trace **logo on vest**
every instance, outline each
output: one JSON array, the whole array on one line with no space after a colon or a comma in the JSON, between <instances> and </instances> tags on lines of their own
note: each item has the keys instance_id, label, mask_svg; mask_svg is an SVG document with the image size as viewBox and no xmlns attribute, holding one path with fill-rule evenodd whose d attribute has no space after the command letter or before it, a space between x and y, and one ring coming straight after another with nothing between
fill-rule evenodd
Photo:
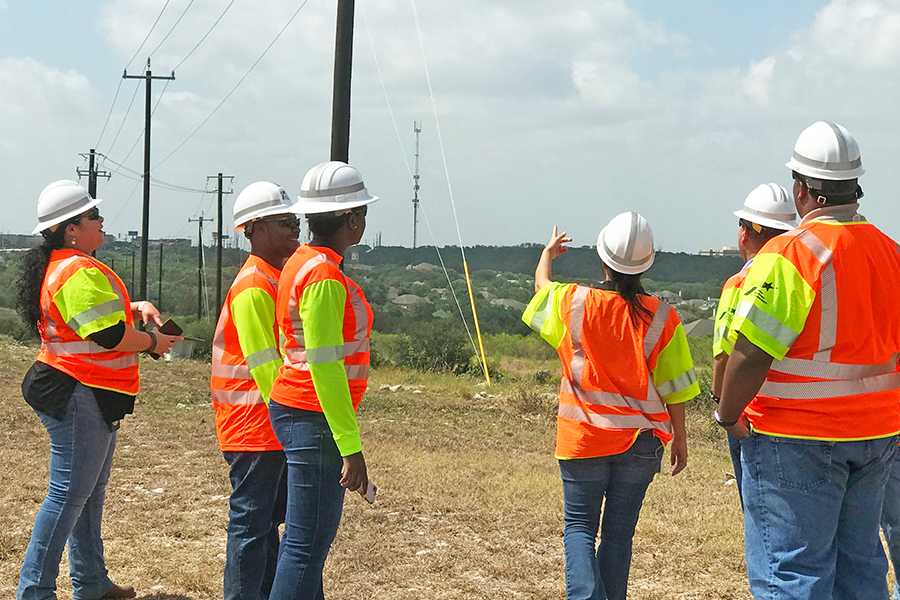
<instances>
[{"instance_id":1,"label":"logo on vest","mask_svg":"<svg viewBox=\"0 0 900 600\"><path fill-rule=\"evenodd\" d=\"M747 290L744 294L744 296L752 296L757 300L765 304L768 302L765 297L767 292L774 290L775 288L774 283L766 282L759 286L754 285Z\"/></svg>"}]
</instances>

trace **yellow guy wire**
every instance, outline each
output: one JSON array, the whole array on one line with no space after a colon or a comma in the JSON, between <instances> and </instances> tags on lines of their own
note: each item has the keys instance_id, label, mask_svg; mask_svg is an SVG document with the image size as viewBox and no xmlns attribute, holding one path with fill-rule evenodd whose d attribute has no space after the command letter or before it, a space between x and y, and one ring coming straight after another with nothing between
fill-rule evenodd
<instances>
[{"instance_id":1,"label":"yellow guy wire","mask_svg":"<svg viewBox=\"0 0 900 600\"><path fill-rule=\"evenodd\" d=\"M410 0L419 42L427 85L429 92L443 165L448 188L448 192L452 208L458 236L468 291L481 354L482 365L487 385L491 384L476 310L465 254L464 246L462 240L456 208L442 136L431 80L426 57L424 43L418 16L415 0Z\"/></svg>"},{"instance_id":2,"label":"yellow guy wire","mask_svg":"<svg viewBox=\"0 0 900 600\"><path fill-rule=\"evenodd\" d=\"M479 323L476 310L471 282L467 265L467 263L464 259L463 263L469 297L473 312L473 318L476 330L476 334L479 344L484 373L487 385L490 386L491 382L488 370Z\"/></svg>"}]
</instances>

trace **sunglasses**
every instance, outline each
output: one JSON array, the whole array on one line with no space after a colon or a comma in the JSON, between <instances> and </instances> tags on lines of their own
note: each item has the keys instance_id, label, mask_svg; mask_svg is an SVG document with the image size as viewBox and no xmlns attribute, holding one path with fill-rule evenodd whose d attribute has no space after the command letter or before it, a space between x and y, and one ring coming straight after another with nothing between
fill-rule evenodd
<instances>
[{"instance_id":1,"label":"sunglasses","mask_svg":"<svg viewBox=\"0 0 900 600\"><path fill-rule=\"evenodd\" d=\"M300 229L300 221L299 217L293 216L288 217L284 217L267 219L263 219L264 222L269 222L276 223L284 228L291 229Z\"/></svg>"},{"instance_id":2,"label":"sunglasses","mask_svg":"<svg viewBox=\"0 0 900 600\"><path fill-rule=\"evenodd\" d=\"M98 207L93 207L87 211L82 216L87 218L89 220L95 221L100 219L101 217Z\"/></svg>"}]
</instances>

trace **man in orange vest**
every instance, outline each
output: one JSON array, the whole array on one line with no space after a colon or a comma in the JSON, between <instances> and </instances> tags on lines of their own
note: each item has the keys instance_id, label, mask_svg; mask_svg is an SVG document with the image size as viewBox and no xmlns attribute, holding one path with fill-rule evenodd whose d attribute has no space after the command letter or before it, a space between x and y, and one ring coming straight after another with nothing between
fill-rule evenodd
<instances>
[{"instance_id":1,"label":"man in orange vest","mask_svg":"<svg viewBox=\"0 0 900 600\"><path fill-rule=\"evenodd\" d=\"M788 166L794 173L793 197L801 220L798 228L771 239L754 258L729 334L735 345L726 367L722 398L714 418L741 441L746 559L751 590L756 598L803 599L884 599L888 595L885 581L887 564L878 534L885 485L898 444L900 393L900 305L894 299L900 283L900 251L897 244L857 213L862 192L856 180L863 172L858 145L843 126L820 120L801 133Z\"/></svg>"},{"instance_id":2,"label":"man in orange vest","mask_svg":"<svg viewBox=\"0 0 900 600\"><path fill-rule=\"evenodd\" d=\"M727 335L742 294L744 281L756 255L768 240L797 226L794 203L785 188L773 183L759 185L747 196L741 209L732 213L739 218L738 249L745 263L741 270L727 279L723 287L716 312L713 339L713 368L712 397L717 402L720 395L723 376L732 347ZM741 499L742 471L740 461L740 441L728 433L728 445L739 495Z\"/></svg>"},{"instance_id":3,"label":"man in orange vest","mask_svg":"<svg viewBox=\"0 0 900 600\"><path fill-rule=\"evenodd\" d=\"M275 313L278 280L284 262L298 246L299 220L291 210L291 201L283 189L269 182L257 182L244 189L235 201L234 211L235 231L242 230L251 243L251 253L237 275L226 297L214 336L211 387L218 440L225 459L230 466L231 494L224 577L224 600L265 600L269 595L274 577L280 541L278 529L284 521L286 504L285 455L269 423L267 404L272 386L282 362Z\"/></svg>"}]
</instances>

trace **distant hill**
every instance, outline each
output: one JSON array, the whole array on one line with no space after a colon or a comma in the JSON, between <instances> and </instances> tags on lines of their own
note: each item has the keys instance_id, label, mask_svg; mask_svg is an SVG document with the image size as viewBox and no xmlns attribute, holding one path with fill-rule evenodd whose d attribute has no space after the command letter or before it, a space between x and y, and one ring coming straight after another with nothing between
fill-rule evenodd
<instances>
[{"instance_id":1,"label":"distant hill","mask_svg":"<svg viewBox=\"0 0 900 600\"><path fill-rule=\"evenodd\" d=\"M731 275L739 271L744 262L738 257L715 257L678 253L658 252L655 263L647 273L646 278L660 282L703 283L714 281L720 285ZM485 269L512 273L533 274L543 246L535 244L516 246L474 246L465 249L469 272ZM438 255L433 247L410 248L383 246L369 249L360 246L359 259L362 264L373 265L395 264L400 265L427 263L439 265ZM594 248L590 247L570 248L569 252L555 260L553 266L554 276L598 280L603 278L601 262ZM440 249L445 265L449 268L462 272L463 268L459 247L447 246Z\"/></svg>"}]
</instances>

